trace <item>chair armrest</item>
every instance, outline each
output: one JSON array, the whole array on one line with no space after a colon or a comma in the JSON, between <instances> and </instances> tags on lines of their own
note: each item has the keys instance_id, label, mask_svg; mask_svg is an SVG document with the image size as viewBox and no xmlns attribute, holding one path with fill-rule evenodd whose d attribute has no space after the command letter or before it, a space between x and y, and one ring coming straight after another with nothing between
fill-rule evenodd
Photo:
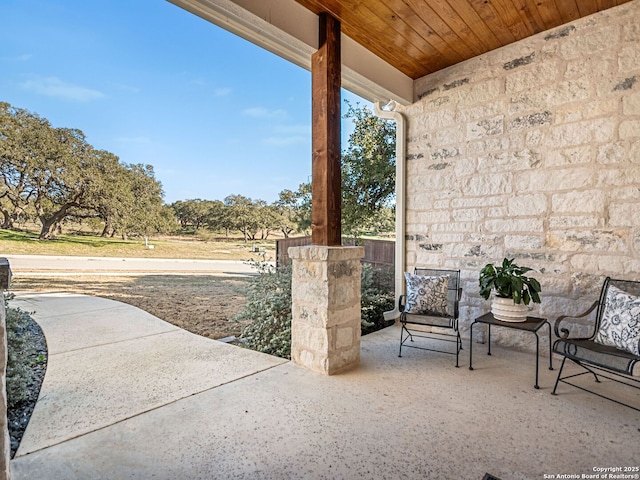
<instances>
[{"instance_id":1,"label":"chair armrest","mask_svg":"<svg viewBox=\"0 0 640 480\"><path fill-rule=\"evenodd\" d=\"M595 301L586 311L580 314L576 315L564 315L557 317L554 323L554 329L555 335L559 338L567 339L569 335L569 330L566 328L560 328L560 324L564 319L569 318L582 318L590 314L598 305L600 301Z\"/></svg>"},{"instance_id":2,"label":"chair armrest","mask_svg":"<svg viewBox=\"0 0 640 480\"><path fill-rule=\"evenodd\" d=\"M404 312L404 309L406 304L405 299L406 301L406 297L405 295L401 295L399 298L398 304L399 310L400 312Z\"/></svg>"}]
</instances>

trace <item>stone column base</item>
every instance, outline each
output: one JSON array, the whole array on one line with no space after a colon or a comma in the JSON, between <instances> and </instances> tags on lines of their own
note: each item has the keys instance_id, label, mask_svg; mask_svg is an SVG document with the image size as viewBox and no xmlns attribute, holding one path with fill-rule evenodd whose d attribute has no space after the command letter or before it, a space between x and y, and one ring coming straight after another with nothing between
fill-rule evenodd
<instances>
[{"instance_id":1,"label":"stone column base","mask_svg":"<svg viewBox=\"0 0 640 480\"><path fill-rule=\"evenodd\" d=\"M364 256L364 247L312 246L290 247L288 253L292 263L292 339L291 358L294 363L329 376L358 366L360 358L361 312L361 260Z\"/></svg>"},{"instance_id":2,"label":"stone column base","mask_svg":"<svg viewBox=\"0 0 640 480\"><path fill-rule=\"evenodd\" d=\"M8 358L7 341L6 316L4 298L0 298L0 479L5 480L11 480L11 472L10 457L11 449L10 438L8 429L7 408L6 375L7 362ZM4 290L8 290L11 280L11 272L9 263L6 258L0 258L0 297L2 297Z\"/></svg>"}]
</instances>

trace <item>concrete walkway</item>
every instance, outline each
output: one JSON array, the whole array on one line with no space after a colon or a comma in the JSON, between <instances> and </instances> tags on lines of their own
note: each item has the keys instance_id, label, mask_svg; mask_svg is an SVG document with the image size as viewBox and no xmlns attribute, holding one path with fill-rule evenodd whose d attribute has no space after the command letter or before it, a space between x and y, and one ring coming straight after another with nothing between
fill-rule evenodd
<instances>
[{"instance_id":1,"label":"concrete walkway","mask_svg":"<svg viewBox=\"0 0 640 480\"><path fill-rule=\"evenodd\" d=\"M10 262L12 273L17 274L36 276L124 275L143 275L155 273L182 275L252 275L257 273L253 265L245 261L227 260L183 259L141 258L91 257L38 255L5 255Z\"/></svg>"},{"instance_id":2,"label":"concrete walkway","mask_svg":"<svg viewBox=\"0 0 640 480\"><path fill-rule=\"evenodd\" d=\"M594 468L637 466L640 413L566 386L560 386L560 396L550 395L556 373L541 367L540 390L533 389L534 356L492 346L492 357L483 356L484 346L474 347L474 372L465 367L469 354L461 355L462 368L455 369L452 356L409 349L402 359L397 357L399 329L394 327L363 337L361 367L342 375L324 377L280 359L199 337L125 304L84 295L21 293L11 304L32 312L46 334L49 351L49 364L39 400L12 467L15 480L160 479L425 479L480 479L488 472L504 480L550 478L543 475L594 474ZM637 391L623 393L625 400L640 404Z\"/></svg>"}]
</instances>

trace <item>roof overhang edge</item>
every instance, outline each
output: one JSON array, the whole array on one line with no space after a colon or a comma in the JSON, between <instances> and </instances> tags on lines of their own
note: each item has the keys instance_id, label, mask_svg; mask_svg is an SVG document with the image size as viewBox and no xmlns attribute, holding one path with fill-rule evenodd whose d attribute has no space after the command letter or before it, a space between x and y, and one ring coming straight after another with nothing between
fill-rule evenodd
<instances>
[{"instance_id":1,"label":"roof overhang edge","mask_svg":"<svg viewBox=\"0 0 640 480\"><path fill-rule=\"evenodd\" d=\"M318 16L303 7L294 0L167 0L172 3L291 62L310 71L312 53L317 50L318 26ZM413 104L413 80L343 34L341 39L342 45L342 87L372 102L393 100L402 105Z\"/></svg>"}]
</instances>

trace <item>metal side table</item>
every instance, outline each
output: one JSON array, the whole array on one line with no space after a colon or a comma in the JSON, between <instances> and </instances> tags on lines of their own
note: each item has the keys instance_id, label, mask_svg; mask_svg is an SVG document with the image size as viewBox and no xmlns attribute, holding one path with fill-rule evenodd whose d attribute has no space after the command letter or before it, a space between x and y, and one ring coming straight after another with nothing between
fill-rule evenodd
<instances>
[{"instance_id":1,"label":"metal side table","mask_svg":"<svg viewBox=\"0 0 640 480\"><path fill-rule=\"evenodd\" d=\"M553 370L552 361L551 336L551 327L547 319L534 317L527 317L526 321L522 322L507 322L495 319L492 313L487 313L475 319L470 328L470 364L469 369L473 370L472 362L473 356L473 326L477 323L484 323L488 325L488 355L491 355L491 329L492 325L530 332L534 334L536 338L536 375L534 388L539 389L538 381L539 363L539 340L538 331L542 326L547 325L549 330L549 370Z\"/></svg>"}]
</instances>

